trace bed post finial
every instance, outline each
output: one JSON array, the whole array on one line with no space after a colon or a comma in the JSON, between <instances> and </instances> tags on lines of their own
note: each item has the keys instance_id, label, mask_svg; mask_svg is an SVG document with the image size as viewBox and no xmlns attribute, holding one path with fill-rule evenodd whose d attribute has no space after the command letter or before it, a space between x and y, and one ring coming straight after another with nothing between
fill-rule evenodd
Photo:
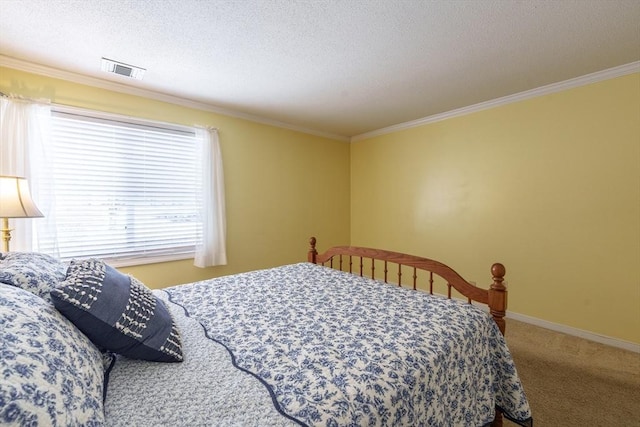
<instances>
[{"instance_id":1,"label":"bed post finial","mask_svg":"<svg viewBox=\"0 0 640 427\"><path fill-rule=\"evenodd\" d=\"M497 286L502 288L503 290L506 289L502 283L504 281L504 277L506 273L506 269L503 264L499 263L494 263L491 268L492 276L493 274L494 283Z\"/></svg>"},{"instance_id":2,"label":"bed post finial","mask_svg":"<svg viewBox=\"0 0 640 427\"><path fill-rule=\"evenodd\" d=\"M503 264L499 263L494 263L491 268L493 278L493 282L490 287L489 292L489 302L490 312L503 334L505 333L505 322L504 318L506 313L507 290L505 285L503 283L506 270Z\"/></svg>"},{"instance_id":3,"label":"bed post finial","mask_svg":"<svg viewBox=\"0 0 640 427\"><path fill-rule=\"evenodd\" d=\"M314 263L315 265L316 261L317 251L315 247L316 243L316 239L315 237L311 237L309 241L310 247L308 253L308 262Z\"/></svg>"}]
</instances>

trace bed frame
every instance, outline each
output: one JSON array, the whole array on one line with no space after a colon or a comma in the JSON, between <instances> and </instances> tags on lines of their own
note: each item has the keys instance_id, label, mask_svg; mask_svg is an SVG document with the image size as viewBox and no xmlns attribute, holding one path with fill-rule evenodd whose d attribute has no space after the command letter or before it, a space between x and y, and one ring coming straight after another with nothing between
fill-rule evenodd
<instances>
[{"instance_id":1,"label":"bed frame","mask_svg":"<svg viewBox=\"0 0 640 427\"><path fill-rule=\"evenodd\" d=\"M308 261L315 264L328 265L329 267L380 280L389 283L389 267L396 271L397 285L402 287L403 267L411 272L411 285L415 291L418 287L418 270L426 271L428 279L428 292L433 294L434 284L434 275L441 277L446 283L448 299L452 299L452 287L469 301L488 305L490 313L504 336L505 330L505 318L507 303L507 290L503 282L506 271L505 266L499 263L494 263L491 268L493 282L488 289L479 288L467 281L451 268L440 262L425 258L384 250L351 246L339 246L333 247L319 255L316 249L316 238L311 236L308 254ZM490 426L501 427L503 423L501 411L496 407L496 417ZM382 273L376 278L376 260L378 265L383 267ZM354 257L356 262L354 272ZM364 259L371 260L365 263Z\"/></svg>"},{"instance_id":2,"label":"bed frame","mask_svg":"<svg viewBox=\"0 0 640 427\"><path fill-rule=\"evenodd\" d=\"M451 268L440 262L425 258L384 250L351 246L340 246L332 247L322 254L318 254L316 247L316 238L311 236L308 254L308 262L325 265L355 274L389 282L389 265L395 265L398 286L402 286L403 265L412 269L411 284L414 290L417 289L418 270L428 271L429 293L433 294L434 284L434 275L439 276L445 280L447 285L447 298L452 299L452 288L458 291L462 296L466 297L469 303L476 302L488 305L490 313L504 335L505 329L505 318L507 303L507 290L503 282L506 271L505 267L499 263L493 264L491 268L493 282L488 289L479 288L468 282ZM382 277L376 277L375 266L375 260L382 261L384 268ZM368 270L370 274L365 274L365 259L370 260ZM354 272L353 258L356 258L356 271ZM337 266L333 263L337 257Z\"/></svg>"}]
</instances>

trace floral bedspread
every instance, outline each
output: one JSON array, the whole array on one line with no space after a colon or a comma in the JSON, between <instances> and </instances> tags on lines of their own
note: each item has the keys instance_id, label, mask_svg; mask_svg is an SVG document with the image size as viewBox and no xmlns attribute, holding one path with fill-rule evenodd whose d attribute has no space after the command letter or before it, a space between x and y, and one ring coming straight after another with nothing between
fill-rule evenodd
<instances>
[{"instance_id":1,"label":"floral bedspread","mask_svg":"<svg viewBox=\"0 0 640 427\"><path fill-rule=\"evenodd\" d=\"M289 422L318 426L485 426L493 420L495 404L503 409L507 417L523 425L531 425L531 413L511 356L499 329L488 314L475 306L381 283L308 263L302 263L251 272L165 289L170 301L184 308L189 317L203 326L209 339L223 345L230 354L234 369L252 375L256 384L267 389L274 407Z\"/></svg>"},{"instance_id":2,"label":"floral bedspread","mask_svg":"<svg viewBox=\"0 0 640 427\"><path fill-rule=\"evenodd\" d=\"M163 363L129 359L118 355L109 376L106 400L104 404L105 427L292 427L300 424L282 415L277 409L267 388L253 376L233 366L229 353L223 346L207 337L203 328L196 320L187 316L183 308L167 301L167 294L163 291L155 290L156 295L166 303L181 333L184 358L182 363Z\"/></svg>"}]
</instances>

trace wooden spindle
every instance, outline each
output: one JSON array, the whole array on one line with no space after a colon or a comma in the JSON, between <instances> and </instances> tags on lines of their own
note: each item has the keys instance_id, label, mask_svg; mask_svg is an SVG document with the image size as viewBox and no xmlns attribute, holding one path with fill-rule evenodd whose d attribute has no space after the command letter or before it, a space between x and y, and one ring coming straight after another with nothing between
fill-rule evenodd
<instances>
[{"instance_id":1,"label":"wooden spindle","mask_svg":"<svg viewBox=\"0 0 640 427\"><path fill-rule=\"evenodd\" d=\"M387 283L388 283L387 275L388 271L387 264L387 260L385 260L384 263L384 282Z\"/></svg>"}]
</instances>

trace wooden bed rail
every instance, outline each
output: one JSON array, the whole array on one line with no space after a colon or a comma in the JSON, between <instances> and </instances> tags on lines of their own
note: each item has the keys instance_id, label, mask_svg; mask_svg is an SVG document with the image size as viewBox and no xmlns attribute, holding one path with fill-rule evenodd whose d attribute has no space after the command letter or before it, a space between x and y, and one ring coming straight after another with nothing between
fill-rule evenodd
<instances>
[{"instance_id":1,"label":"wooden bed rail","mask_svg":"<svg viewBox=\"0 0 640 427\"><path fill-rule=\"evenodd\" d=\"M319 255L316 249L316 238L311 236L308 254L308 261L315 264L329 265L330 267L380 280L389 283L389 264L397 266L397 285L402 286L403 272L401 267L405 266L412 269L412 281L413 289L417 289L417 270L422 270L428 272L429 278L429 292L433 293L434 274L445 280L448 288L447 296L451 299L451 286L470 301L488 305L490 313L504 335L505 329L505 317L507 305L507 289L503 282L506 271L505 267L499 263L493 264L491 268L493 282L488 289L479 288L470 283L463 278L454 270L441 262L421 257L384 250L351 246L339 246L333 247ZM383 272L376 278L375 260L381 261L383 266ZM357 258L356 270L354 272L353 257ZM370 266L365 265L364 259L371 259ZM348 265L345 266L343 257L348 257ZM339 265L334 265L335 258Z\"/></svg>"}]
</instances>

